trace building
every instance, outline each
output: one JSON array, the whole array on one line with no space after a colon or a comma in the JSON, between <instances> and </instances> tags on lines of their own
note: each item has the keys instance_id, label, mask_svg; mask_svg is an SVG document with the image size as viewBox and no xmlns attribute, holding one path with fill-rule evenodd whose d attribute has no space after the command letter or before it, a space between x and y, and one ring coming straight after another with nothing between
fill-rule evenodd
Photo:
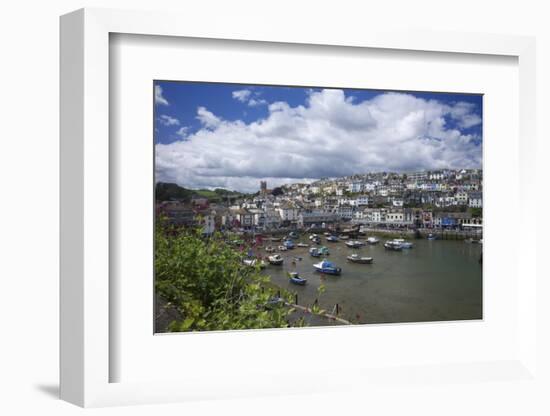
<instances>
[{"instance_id":1,"label":"building","mask_svg":"<svg viewBox=\"0 0 550 416\"><path fill-rule=\"evenodd\" d=\"M322 226L322 225L336 222L339 219L335 213L329 212L322 210L308 210L300 213L298 221L298 225L301 227Z\"/></svg>"},{"instance_id":2,"label":"building","mask_svg":"<svg viewBox=\"0 0 550 416\"><path fill-rule=\"evenodd\" d=\"M472 192L469 194L468 205L469 207L474 208L482 208L482 193L480 192Z\"/></svg>"}]
</instances>

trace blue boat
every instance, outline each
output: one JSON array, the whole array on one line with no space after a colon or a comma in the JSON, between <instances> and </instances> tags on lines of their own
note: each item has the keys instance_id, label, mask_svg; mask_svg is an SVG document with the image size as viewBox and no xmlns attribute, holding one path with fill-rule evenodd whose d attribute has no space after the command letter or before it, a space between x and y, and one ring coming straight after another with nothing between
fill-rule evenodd
<instances>
[{"instance_id":1,"label":"blue boat","mask_svg":"<svg viewBox=\"0 0 550 416\"><path fill-rule=\"evenodd\" d=\"M295 247L295 245L293 241L291 240L285 240L283 243L284 246L288 249L294 249Z\"/></svg>"},{"instance_id":2,"label":"blue boat","mask_svg":"<svg viewBox=\"0 0 550 416\"><path fill-rule=\"evenodd\" d=\"M299 285L304 285L307 283L307 279L305 279L299 276L300 275L296 272L291 272L287 275L289 275L289 281L294 284Z\"/></svg>"},{"instance_id":3,"label":"blue boat","mask_svg":"<svg viewBox=\"0 0 550 416\"><path fill-rule=\"evenodd\" d=\"M332 235L328 237L327 236L327 241L330 242L337 242L339 241L338 237L337 237L333 235Z\"/></svg>"},{"instance_id":4,"label":"blue boat","mask_svg":"<svg viewBox=\"0 0 550 416\"><path fill-rule=\"evenodd\" d=\"M313 265L316 271L321 273L333 275L340 275L342 270L341 268L337 267L331 262L327 260L324 260L321 262Z\"/></svg>"}]
</instances>

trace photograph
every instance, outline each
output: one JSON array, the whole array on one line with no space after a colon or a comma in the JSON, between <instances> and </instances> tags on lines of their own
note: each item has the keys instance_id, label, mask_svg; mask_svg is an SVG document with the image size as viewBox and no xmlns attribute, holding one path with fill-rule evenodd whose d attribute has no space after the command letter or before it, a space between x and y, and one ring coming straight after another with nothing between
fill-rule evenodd
<instances>
[{"instance_id":1,"label":"photograph","mask_svg":"<svg viewBox=\"0 0 550 416\"><path fill-rule=\"evenodd\" d=\"M406 91L307 85L266 85L155 79L152 84L154 167L154 333L190 332L482 320L483 314L483 94L474 92Z\"/></svg>"}]
</instances>

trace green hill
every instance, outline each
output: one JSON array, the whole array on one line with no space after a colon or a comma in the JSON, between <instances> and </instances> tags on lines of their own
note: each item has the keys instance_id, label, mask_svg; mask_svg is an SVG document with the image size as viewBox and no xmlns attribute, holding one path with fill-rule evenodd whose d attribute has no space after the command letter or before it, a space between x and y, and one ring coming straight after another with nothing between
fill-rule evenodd
<instances>
[{"instance_id":1,"label":"green hill","mask_svg":"<svg viewBox=\"0 0 550 416\"><path fill-rule=\"evenodd\" d=\"M245 194L220 188L214 190L204 189L194 190L185 188L173 183L166 183L160 182L156 184L155 197L157 201L178 200L185 202L190 202L193 197L200 197L208 199L211 202L220 202L229 199L235 199L244 196Z\"/></svg>"}]
</instances>

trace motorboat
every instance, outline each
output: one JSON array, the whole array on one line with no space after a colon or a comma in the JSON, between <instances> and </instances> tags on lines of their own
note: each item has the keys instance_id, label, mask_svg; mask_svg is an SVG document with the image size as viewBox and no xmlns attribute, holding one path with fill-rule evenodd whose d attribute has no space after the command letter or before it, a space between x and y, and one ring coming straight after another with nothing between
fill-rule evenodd
<instances>
[{"instance_id":1,"label":"motorboat","mask_svg":"<svg viewBox=\"0 0 550 416\"><path fill-rule=\"evenodd\" d=\"M280 254L275 254L267 257L270 264L275 265L282 265L284 261L284 260Z\"/></svg>"},{"instance_id":2,"label":"motorboat","mask_svg":"<svg viewBox=\"0 0 550 416\"><path fill-rule=\"evenodd\" d=\"M256 263L256 259L252 259L246 258L248 259L243 259L243 264L247 266L254 267Z\"/></svg>"},{"instance_id":3,"label":"motorboat","mask_svg":"<svg viewBox=\"0 0 550 416\"><path fill-rule=\"evenodd\" d=\"M299 276L300 275L296 272L291 272L287 275L289 276L289 281L294 284L299 285L304 285L307 283L307 279L305 279Z\"/></svg>"},{"instance_id":4,"label":"motorboat","mask_svg":"<svg viewBox=\"0 0 550 416\"><path fill-rule=\"evenodd\" d=\"M342 270L341 268L337 267L331 262L327 260L324 260L319 263L313 265L313 266L317 272L325 274L336 275L340 275Z\"/></svg>"},{"instance_id":5,"label":"motorboat","mask_svg":"<svg viewBox=\"0 0 550 416\"><path fill-rule=\"evenodd\" d=\"M392 241L399 243L400 245L401 243L401 248L404 249L409 249L413 247L413 244L401 238L397 238Z\"/></svg>"},{"instance_id":6,"label":"motorboat","mask_svg":"<svg viewBox=\"0 0 550 416\"><path fill-rule=\"evenodd\" d=\"M339 240L337 236L331 235L326 238L327 242L338 242Z\"/></svg>"},{"instance_id":7,"label":"motorboat","mask_svg":"<svg viewBox=\"0 0 550 416\"><path fill-rule=\"evenodd\" d=\"M274 252L275 250L275 248L271 246L267 246L265 249L266 252Z\"/></svg>"},{"instance_id":8,"label":"motorboat","mask_svg":"<svg viewBox=\"0 0 550 416\"><path fill-rule=\"evenodd\" d=\"M278 245L278 250L281 251L287 251L287 247L283 245L279 246Z\"/></svg>"},{"instance_id":9,"label":"motorboat","mask_svg":"<svg viewBox=\"0 0 550 416\"><path fill-rule=\"evenodd\" d=\"M368 244L374 245L379 243L381 241L376 237L370 236L372 237L368 237L366 241L367 241Z\"/></svg>"},{"instance_id":10,"label":"motorboat","mask_svg":"<svg viewBox=\"0 0 550 416\"><path fill-rule=\"evenodd\" d=\"M314 247L311 247L309 251L310 256L315 257L320 257L321 255L318 248Z\"/></svg>"},{"instance_id":11,"label":"motorboat","mask_svg":"<svg viewBox=\"0 0 550 416\"><path fill-rule=\"evenodd\" d=\"M302 242L296 244L297 247L301 247L304 248L309 247L309 245L305 243L300 243Z\"/></svg>"},{"instance_id":12,"label":"motorboat","mask_svg":"<svg viewBox=\"0 0 550 416\"><path fill-rule=\"evenodd\" d=\"M347 235L341 235L339 236L340 240L349 240L350 237Z\"/></svg>"},{"instance_id":13,"label":"motorboat","mask_svg":"<svg viewBox=\"0 0 550 416\"><path fill-rule=\"evenodd\" d=\"M319 248L318 249L319 253L322 255L329 255L330 253L328 248L324 246L323 246Z\"/></svg>"},{"instance_id":14,"label":"motorboat","mask_svg":"<svg viewBox=\"0 0 550 416\"><path fill-rule=\"evenodd\" d=\"M347 260L352 262L355 263L366 264L370 264L373 262L373 258L371 257L361 257L357 254L355 253L348 256L347 255Z\"/></svg>"},{"instance_id":15,"label":"motorboat","mask_svg":"<svg viewBox=\"0 0 550 416\"><path fill-rule=\"evenodd\" d=\"M437 238L438 237L434 234L430 233L427 236L427 240L436 240Z\"/></svg>"},{"instance_id":16,"label":"motorboat","mask_svg":"<svg viewBox=\"0 0 550 416\"><path fill-rule=\"evenodd\" d=\"M359 248L364 246L364 243L360 241L356 240L352 240L354 241L348 241L344 244L348 247L353 248Z\"/></svg>"},{"instance_id":17,"label":"motorboat","mask_svg":"<svg viewBox=\"0 0 550 416\"><path fill-rule=\"evenodd\" d=\"M250 267L254 267L258 266L262 269L266 267L266 265L265 261L257 259L256 259L247 258L243 260L243 264Z\"/></svg>"},{"instance_id":18,"label":"motorboat","mask_svg":"<svg viewBox=\"0 0 550 416\"><path fill-rule=\"evenodd\" d=\"M293 241L289 239L283 242L283 245L288 249L294 249L295 247L295 245Z\"/></svg>"},{"instance_id":19,"label":"motorboat","mask_svg":"<svg viewBox=\"0 0 550 416\"><path fill-rule=\"evenodd\" d=\"M397 251L401 251L403 247L402 246L400 243L393 240L389 240L391 241L387 241L384 243L384 247L389 250Z\"/></svg>"}]
</instances>

